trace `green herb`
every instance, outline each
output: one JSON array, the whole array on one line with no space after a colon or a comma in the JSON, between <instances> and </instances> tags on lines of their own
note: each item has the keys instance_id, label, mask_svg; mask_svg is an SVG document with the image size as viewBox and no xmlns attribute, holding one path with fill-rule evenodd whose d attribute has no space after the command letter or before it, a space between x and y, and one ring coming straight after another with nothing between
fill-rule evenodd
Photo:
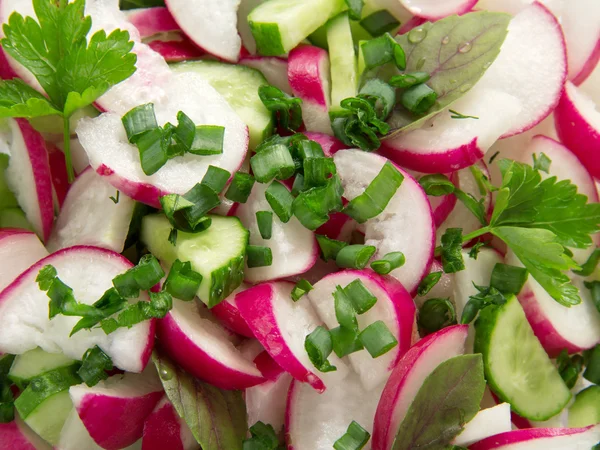
<instances>
[{"instance_id":1,"label":"green herb","mask_svg":"<svg viewBox=\"0 0 600 450\"><path fill-rule=\"evenodd\" d=\"M579 375L582 370L584 361L582 355L574 355L570 357L566 349L563 349L556 360L558 370L562 378L569 389L572 389L576 383Z\"/></svg>"},{"instance_id":2,"label":"green herb","mask_svg":"<svg viewBox=\"0 0 600 450\"><path fill-rule=\"evenodd\" d=\"M210 165L208 168L206 173L202 179L201 184L209 187L214 191L218 193L222 192L228 181L231 175L230 172L222 168Z\"/></svg>"},{"instance_id":3,"label":"green herb","mask_svg":"<svg viewBox=\"0 0 600 450\"><path fill-rule=\"evenodd\" d=\"M474 244L469 251L469 258L477 260L478 254L479 256L480 249L486 245L486 243L481 241Z\"/></svg>"},{"instance_id":4,"label":"green herb","mask_svg":"<svg viewBox=\"0 0 600 450\"><path fill-rule=\"evenodd\" d=\"M333 447L336 450L361 450L366 445L370 438L370 434L361 426L356 421L352 421L344 435L334 442Z\"/></svg>"},{"instance_id":5,"label":"green herb","mask_svg":"<svg viewBox=\"0 0 600 450\"><path fill-rule=\"evenodd\" d=\"M372 246L362 245L355 244L357 245L347 245L340 249L336 257L336 263L338 267L354 269L364 269L373 255L376 253L376 247Z\"/></svg>"},{"instance_id":6,"label":"green herb","mask_svg":"<svg viewBox=\"0 0 600 450\"><path fill-rule=\"evenodd\" d=\"M134 9L165 6L164 0L120 0L119 6L121 10L125 10Z\"/></svg>"},{"instance_id":7,"label":"green herb","mask_svg":"<svg viewBox=\"0 0 600 450\"><path fill-rule=\"evenodd\" d=\"M426 84L419 84L412 87L403 92L401 99L402 105L411 113L418 116L426 114L435 103L437 98L437 93Z\"/></svg>"},{"instance_id":8,"label":"green herb","mask_svg":"<svg viewBox=\"0 0 600 450\"><path fill-rule=\"evenodd\" d=\"M272 425L263 423L264 422L259 421L249 428L249 430L251 437L244 440L243 445L243 450L284 450L284 448L279 446L279 439Z\"/></svg>"},{"instance_id":9,"label":"green herb","mask_svg":"<svg viewBox=\"0 0 600 450\"><path fill-rule=\"evenodd\" d=\"M85 316L75 325L71 331L70 336L72 336L78 332L85 329L90 329L99 324L103 320L124 309L128 304L127 300L119 294L115 288L111 288L105 292L101 298L92 305L97 310L97 314Z\"/></svg>"},{"instance_id":10,"label":"green herb","mask_svg":"<svg viewBox=\"0 0 600 450\"><path fill-rule=\"evenodd\" d=\"M486 214L485 201L485 197L483 197L478 200L471 194L463 191L457 188L454 193L454 194L459 201L476 217L483 226L487 225Z\"/></svg>"},{"instance_id":11,"label":"green herb","mask_svg":"<svg viewBox=\"0 0 600 450\"><path fill-rule=\"evenodd\" d=\"M375 272L383 275L387 275L392 271L404 265L406 260L404 254L401 252L392 252L387 254L382 258L371 263L371 267Z\"/></svg>"},{"instance_id":12,"label":"green herb","mask_svg":"<svg viewBox=\"0 0 600 450\"><path fill-rule=\"evenodd\" d=\"M452 119L479 119L479 117L475 116L465 115L458 112L454 110L450 109L449 110Z\"/></svg>"},{"instance_id":13,"label":"green herb","mask_svg":"<svg viewBox=\"0 0 600 450\"><path fill-rule=\"evenodd\" d=\"M430 334L457 323L455 307L449 300L448 298L433 298L426 301L419 310L418 319L418 323L420 330L426 334Z\"/></svg>"},{"instance_id":14,"label":"green herb","mask_svg":"<svg viewBox=\"0 0 600 450\"><path fill-rule=\"evenodd\" d=\"M291 293L291 297L293 301L298 301L302 297L313 289L313 287L311 283L304 279L300 279L296 284L293 289Z\"/></svg>"},{"instance_id":15,"label":"green herb","mask_svg":"<svg viewBox=\"0 0 600 450\"><path fill-rule=\"evenodd\" d=\"M372 308L377 303L377 298L364 284L360 279L356 279L347 285L343 290L345 295L350 301L357 314L362 315Z\"/></svg>"},{"instance_id":16,"label":"green herb","mask_svg":"<svg viewBox=\"0 0 600 450\"><path fill-rule=\"evenodd\" d=\"M430 78L430 74L426 72L412 72L393 76L390 78L389 83L393 87L405 89L427 82Z\"/></svg>"},{"instance_id":17,"label":"green herb","mask_svg":"<svg viewBox=\"0 0 600 450\"><path fill-rule=\"evenodd\" d=\"M423 296L427 295L440 280L443 274L442 270L436 272L432 272L427 275L421 282L418 287L417 292L418 296Z\"/></svg>"},{"instance_id":18,"label":"green herb","mask_svg":"<svg viewBox=\"0 0 600 450\"><path fill-rule=\"evenodd\" d=\"M500 151L497 151L489 158L488 163L491 164L492 164L495 159L500 155Z\"/></svg>"},{"instance_id":19,"label":"green herb","mask_svg":"<svg viewBox=\"0 0 600 450\"><path fill-rule=\"evenodd\" d=\"M463 240L461 228L450 228L442 235L441 242L441 255L444 272L449 273L454 273L465 269L465 267L462 255L462 248Z\"/></svg>"},{"instance_id":20,"label":"green herb","mask_svg":"<svg viewBox=\"0 0 600 450\"><path fill-rule=\"evenodd\" d=\"M0 423L8 423L14 421L14 398L12 390L12 381L7 377L15 357L12 355L1 355L0 358Z\"/></svg>"},{"instance_id":21,"label":"green herb","mask_svg":"<svg viewBox=\"0 0 600 450\"><path fill-rule=\"evenodd\" d=\"M259 232L262 238L266 240L271 239L272 235L273 217L273 212L269 211L256 211L256 219Z\"/></svg>"},{"instance_id":22,"label":"green herb","mask_svg":"<svg viewBox=\"0 0 600 450\"><path fill-rule=\"evenodd\" d=\"M586 368L582 376L587 380L595 384L600 384L600 345L596 345L592 350L587 351L584 355L586 358Z\"/></svg>"},{"instance_id":23,"label":"green herb","mask_svg":"<svg viewBox=\"0 0 600 450\"><path fill-rule=\"evenodd\" d=\"M118 204L120 199L120 191L118 190L117 189L115 197L112 196L108 198L113 201L114 204Z\"/></svg>"},{"instance_id":24,"label":"green herb","mask_svg":"<svg viewBox=\"0 0 600 450\"><path fill-rule=\"evenodd\" d=\"M175 246L177 245L178 231L176 228L172 228L170 231L168 238L168 242L172 245Z\"/></svg>"},{"instance_id":25,"label":"green herb","mask_svg":"<svg viewBox=\"0 0 600 450\"><path fill-rule=\"evenodd\" d=\"M507 299L499 290L493 287L478 286L474 284L474 286L478 292L475 296L470 296L468 302L466 303L462 313L460 323L463 324L469 324L476 318L479 311L491 305L501 305L506 303Z\"/></svg>"},{"instance_id":26,"label":"green herb","mask_svg":"<svg viewBox=\"0 0 600 450\"><path fill-rule=\"evenodd\" d=\"M465 425L478 413L485 386L482 356L477 354L457 356L442 363L426 378L411 404L398 430L392 449L397 450L406 450L418 448L435 448L444 449L463 429Z\"/></svg>"},{"instance_id":27,"label":"green herb","mask_svg":"<svg viewBox=\"0 0 600 450\"><path fill-rule=\"evenodd\" d=\"M590 295L591 293L592 300L597 310L600 312L600 281L585 281L584 284L585 287L590 290Z\"/></svg>"},{"instance_id":28,"label":"green herb","mask_svg":"<svg viewBox=\"0 0 600 450\"><path fill-rule=\"evenodd\" d=\"M274 179L283 180L290 178L294 175L296 167L289 150L285 145L277 144L269 147L263 150L251 157L250 162L255 179L260 183L268 183Z\"/></svg>"},{"instance_id":29,"label":"green herb","mask_svg":"<svg viewBox=\"0 0 600 450\"><path fill-rule=\"evenodd\" d=\"M534 169L544 172L548 174L549 174L549 172L550 166L552 162L551 160L545 153L541 152L539 155L533 154L533 160L534 164L533 165Z\"/></svg>"},{"instance_id":30,"label":"green herb","mask_svg":"<svg viewBox=\"0 0 600 450\"><path fill-rule=\"evenodd\" d=\"M260 267L271 266L273 262L273 258L271 248L262 246L248 245L246 249L247 257L247 264L248 268L253 268Z\"/></svg>"},{"instance_id":31,"label":"green herb","mask_svg":"<svg viewBox=\"0 0 600 450\"><path fill-rule=\"evenodd\" d=\"M320 248L321 253L321 257L326 261L335 260L341 249L349 245L348 243L342 241L331 239L326 236L317 234L316 238Z\"/></svg>"},{"instance_id":32,"label":"green herb","mask_svg":"<svg viewBox=\"0 0 600 450\"><path fill-rule=\"evenodd\" d=\"M326 185L329 179L337 173L335 164L333 158L317 157L307 157L303 159L303 171L304 183L303 190L309 189L315 187L321 187ZM305 141L302 143L312 142L314 141Z\"/></svg>"},{"instance_id":33,"label":"green herb","mask_svg":"<svg viewBox=\"0 0 600 450\"><path fill-rule=\"evenodd\" d=\"M25 18L19 13L13 13L3 28L5 38L0 42L4 50L33 74L47 94L48 98L18 80L0 81L0 116L32 118L49 115L59 115L63 117L64 133L64 150L69 182L75 180L70 149L70 117L78 110L91 104L113 86L130 77L135 71L136 55L131 52L134 45L127 31L115 30L107 36L104 30L96 32L88 41L87 36L92 26L91 18L84 15L85 0L77 0L71 3L64 1L34 0L33 4L39 23L32 18Z\"/></svg>"},{"instance_id":34,"label":"green herb","mask_svg":"<svg viewBox=\"0 0 600 450\"><path fill-rule=\"evenodd\" d=\"M314 187L299 193L297 198L293 200L292 209L293 213L303 226L311 230L315 230L328 221L330 213L341 211L343 207L342 197L343 193L343 189L340 178L337 174L326 180L325 186Z\"/></svg>"},{"instance_id":35,"label":"green herb","mask_svg":"<svg viewBox=\"0 0 600 450\"><path fill-rule=\"evenodd\" d=\"M81 366L77 372L77 373L86 384L87 386L92 387L99 383L102 380L106 380L108 377L107 371L113 370L113 363L110 357L99 347L95 346L94 348L89 349L84 353Z\"/></svg>"},{"instance_id":36,"label":"green herb","mask_svg":"<svg viewBox=\"0 0 600 450\"><path fill-rule=\"evenodd\" d=\"M363 0L345 0L345 2L348 7L348 11L349 17L353 20L360 20L361 18L362 12L364 5L364 4Z\"/></svg>"},{"instance_id":37,"label":"green herb","mask_svg":"<svg viewBox=\"0 0 600 450\"><path fill-rule=\"evenodd\" d=\"M429 196L435 196L435 197L448 195L453 193L456 191L456 187L448 177L442 174L431 174L423 176L419 179L419 183L425 192Z\"/></svg>"},{"instance_id":38,"label":"green herb","mask_svg":"<svg viewBox=\"0 0 600 450\"><path fill-rule=\"evenodd\" d=\"M275 87L270 85L260 86L258 93L261 100L265 107L274 115L278 129L279 128L290 131L296 131L302 124L302 111L301 107L302 101L300 98L292 97Z\"/></svg>"},{"instance_id":39,"label":"green herb","mask_svg":"<svg viewBox=\"0 0 600 450\"><path fill-rule=\"evenodd\" d=\"M486 173L485 174L478 164L474 164L468 168L475 179L479 188L479 192L481 196L485 196L489 192L494 192L498 190L495 186L492 185Z\"/></svg>"},{"instance_id":40,"label":"green herb","mask_svg":"<svg viewBox=\"0 0 600 450\"><path fill-rule=\"evenodd\" d=\"M587 261L581 266L581 270L572 270L577 275L586 277L592 275L598 265L600 261L600 248L596 248L589 257Z\"/></svg>"},{"instance_id":41,"label":"green herb","mask_svg":"<svg viewBox=\"0 0 600 450\"><path fill-rule=\"evenodd\" d=\"M527 270L523 268L500 263L496 263L492 271L491 276L490 286L497 289L504 294L512 294L516 295L519 294L527 280L528 275Z\"/></svg>"},{"instance_id":42,"label":"green herb","mask_svg":"<svg viewBox=\"0 0 600 450\"><path fill-rule=\"evenodd\" d=\"M121 296L128 298L137 298L140 294L140 290L148 290L158 284L165 274L158 260L152 255L148 254L143 256L137 265L127 271L123 274L119 275L113 279L113 284Z\"/></svg>"},{"instance_id":43,"label":"green herb","mask_svg":"<svg viewBox=\"0 0 600 450\"><path fill-rule=\"evenodd\" d=\"M351 301L346 294L344 290L340 286L336 286L336 290L333 292L335 316L341 327L352 331L356 333L358 332L358 323L356 317L356 312Z\"/></svg>"},{"instance_id":44,"label":"green herb","mask_svg":"<svg viewBox=\"0 0 600 450\"><path fill-rule=\"evenodd\" d=\"M308 335L305 340L305 349L312 364L321 372L329 372L337 370L336 366L331 365L327 359L332 352L333 346L330 332L325 328L319 325L315 330Z\"/></svg>"},{"instance_id":45,"label":"green herb","mask_svg":"<svg viewBox=\"0 0 600 450\"><path fill-rule=\"evenodd\" d=\"M385 34L370 40L365 41L361 43L361 51L365 65L366 70L372 69L383 65L392 62L401 70L405 69L406 61L406 57L402 48L389 33L385 33Z\"/></svg>"},{"instance_id":46,"label":"green herb","mask_svg":"<svg viewBox=\"0 0 600 450\"><path fill-rule=\"evenodd\" d=\"M360 25L371 35L375 37L379 36L387 32L391 32L400 26L400 24L393 15L390 14L387 10L383 9L375 12L366 17L360 21Z\"/></svg>"},{"instance_id":47,"label":"green herb","mask_svg":"<svg viewBox=\"0 0 600 450\"><path fill-rule=\"evenodd\" d=\"M289 222L292 216L292 209L294 201L294 198L286 187L278 181L274 181L269 186L265 192L265 197L271 208L282 222L285 223Z\"/></svg>"},{"instance_id":48,"label":"green herb","mask_svg":"<svg viewBox=\"0 0 600 450\"><path fill-rule=\"evenodd\" d=\"M254 176L241 172L236 172L228 189L224 197L234 202L241 203L246 203L250 195L255 182Z\"/></svg>"},{"instance_id":49,"label":"green herb","mask_svg":"<svg viewBox=\"0 0 600 450\"><path fill-rule=\"evenodd\" d=\"M190 262L182 262L177 259L173 263L163 287L163 289L175 298L185 301L191 301L194 299L203 279L202 275L193 270Z\"/></svg>"},{"instance_id":50,"label":"green herb","mask_svg":"<svg viewBox=\"0 0 600 450\"><path fill-rule=\"evenodd\" d=\"M358 338L365 348L374 359L386 353L396 346L397 346L398 342L394 335L390 331L383 321L379 320L371 324L361 331Z\"/></svg>"},{"instance_id":51,"label":"green herb","mask_svg":"<svg viewBox=\"0 0 600 450\"><path fill-rule=\"evenodd\" d=\"M330 330L330 334L332 339L333 350L336 355L341 358L350 354L365 349L359 338L359 334L355 331L340 326Z\"/></svg>"}]
</instances>

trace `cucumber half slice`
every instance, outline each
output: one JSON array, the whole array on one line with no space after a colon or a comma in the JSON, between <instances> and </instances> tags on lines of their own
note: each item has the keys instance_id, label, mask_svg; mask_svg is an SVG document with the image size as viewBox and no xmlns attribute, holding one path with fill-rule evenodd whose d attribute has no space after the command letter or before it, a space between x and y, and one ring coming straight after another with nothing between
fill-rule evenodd
<instances>
[{"instance_id":1,"label":"cucumber half slice","mask_svg":"<svg viewBox=\"0 0 600 450\"><path fill-rule=\"evenodd\" d=\"M39 348L36 348L16 357L12 365L8 374L9 378L22 389L34 378L55 369L70 366L76 362L72 359L67 357L60 353L48 353Z\"/></svg>"},{"instance_id":2,"label":"cucumber half slice","mask_svg":"<svg viewBox=\"0 0 600 450\"><path fill-rule=\"evenodd\" d=\"M579 428L600 423L600 386L595 385L587 388L577 394L573 405L569 408L568 423L569 427Z\"/></svg>"},{"instance_id":3,"label":"cucumber half slice","mask_svg":"<svg viewBox=\"0 0 600 450\"><path fill-rule=\"evenodd\" d=\"M196 234L178 232L176 246L172 245L168 240L172 227L165 216L157 214L143 217L141 237L151 253L169 267L177 259L183 262L190 262L194 270L202 275L203 279L197 294L200 299L209 307L215 306L232 293L241 283L243 279L244 261L249 238L249 232L236 217L211 216L212 222L208 229Z\"/></svg>"},{"instance_id":4,"label":"cucumber half slice","mask_svg":"<svg viewBox=\"0 0 600 450\"><path fill-rule=\"evenodd\" d=\"M347 13L343 13L331 20L327 25L327 41L330 52L331 78L331 111L338 111L342 109L340 105L341 101L347 98L356 96L358 87L358 74L357 61L349 18Z\"/></svg>"},{"instance_id":5,"label":"cucumber half slice","mask_svg":"<svg viewBox=\"0 0 600 450\"><path fill-rule=\"evenodd\" d=\"M511 404L511 409L523 417L537 421L547 420L560 412L570 400L571 394L541 345L528 322L521 305L513 295L503 306L490 306L482 310L475 324L476 333L474 351L483 354L486 378L492 390L503 400Z\"/></svg>"}]
</instances>

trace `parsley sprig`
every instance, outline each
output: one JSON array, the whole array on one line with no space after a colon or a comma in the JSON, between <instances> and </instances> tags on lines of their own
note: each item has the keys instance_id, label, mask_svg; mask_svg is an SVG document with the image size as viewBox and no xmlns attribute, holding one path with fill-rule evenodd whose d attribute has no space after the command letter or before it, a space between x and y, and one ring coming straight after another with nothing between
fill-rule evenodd
<instances>
[{"instance_id":1,"label":"parsley sprig","mask_svg":"<svg viewBox=\"0 0 600 450\"><path fill-rule=\"evenodd\" d=\"M37 20L31 17L24 17L15 11L10 17L8 23L2 27L6 37L0 42L5 51L34 75L45 92L46 96L17 79L0 82L0 117L18 117L31 118L50 115L59 115L63 117L64 129L64 149L69 181L74 179L70 150L70 127L69 118L79 109L91 104L114 85L130 77L136 69L137 56L131 52L134 45L127 31L115 30L108 35L102 29L92 35L88 42L87 36L90 31L92 23L91 17L84 15L85 0L79 0L69 3L65 0L32 0Z\"/></svg>"}]
</instances>

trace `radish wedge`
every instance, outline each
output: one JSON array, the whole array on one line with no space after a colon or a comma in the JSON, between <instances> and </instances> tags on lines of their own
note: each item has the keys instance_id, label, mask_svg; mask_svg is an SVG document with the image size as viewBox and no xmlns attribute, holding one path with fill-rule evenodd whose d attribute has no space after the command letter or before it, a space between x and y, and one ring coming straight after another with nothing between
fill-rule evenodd
<instances>
[{"instance_id":1,"label":"radish wedge","mask_svg":"<svg viewBox=\"0 0 600 450\"><path fill-rule=\"evenodd\" d=\"M75 298L79 301L90 305L98 300L107 289L111 288L113 278L131 268L132 264L120 255L108 250L91 247L72 247L53 254L33 265L0 293L0 352L15 354L21 354L38 346L48 352L61 352L74 359L81 359L86 350L97 345L111 357L116 367L132 372L141 372L149 360L153 344L154 330L154 321L146 321L129 328L121 328L107 336L101 329L81 331L70 339L69 333L80 318L60 315L48 320L48 298L45 292L40 290L35 280L40 270L47 265L53 265L57 270L59 278L73 289Z\"/></svg>"},{"instance_id":2,"label":"radish wedge","mask_svg":"<svg viewBox=\"0 0 600 450\"><path fill-rule=\"evenodd\" d=\"M171 193L184 194L203 178L209 165L217 166L233 173L239 169L246 154L248 143L248 129L222 97L200 75L189 73L174 74L172 81L165 89L165 94L171 99L165 104L155 104L158 123L163 125L167 122L176 123L176 116L179 111L183 111L198 125L204 124L225 126L225 132L223 153L219 155L201 157L189 154L169 160L159 171L150 176L145 175L141 167L138 149L129 143L122 123L120 114L106 113L94 119L83 119L77 129L77 133L94 169L120 191L132 198L158 208L160 196Z\"/></svg>"},{"instance_id":3,"label":"radish wedge","mask_svg":"<svg viewBox=\"0 0 600 450\"><path fill-rule=\"evenodd\" d=\"M164 394L160 381L153 366L149 366L143 374L134 374L116 375L100 382L94 388L83 384L71 387L69 392L75 408L84 426L94 441L102 448L108 450L119 450L131 445L142 437L145 419L150 415Z\"/></svg>"},{"instance_id":4,"label":"radish wedge","mask_svg":"<svg viewBox=\"0 0 600 450\"><path fill-rule=\"evenodd\" d=\"M303 273L309 270L315 263L319 255L319 248L313 232L303 226L295 216L289 222L283 223L274 213L272 221L272 237L268 239L263 239L259 231L256 217L256 213L260 211L271 211L271 207L265 197L265 192L268 188L268 184L255 183L250 196L247 202L239 205L236 211L236 215L250 232L250 244L270 247L273 258L272 265L268 266L245 269L245 277L248 282L254 283L279 279Z\"/></svg>"},{"instance_id":5,"label":"radish wedge","mask_svg":"<svg viewBox=\"0 0 600 450\"><path fill-rule=\"evenodd\" d=\"M502 403L495 406L479 411L475 417L465 424L463 430L452 442L452 444L465 447L483 439L503 433L511 431L511 419L510 404L506 403Z\"/></svg>"},{"instance_id":6,"label":"radish wedge","mask_svg":"<svg viewBox=\"0 0 600 450\"><path fill-rule=\"evenodd\" d=\"M211 309L211 313L226 327L235 333L239 334L246 337L253 338L254 336L252 332L243 318L240 313L235 302L235 295L249 288L249 286L243 283L225 299Z\"/></svg>"},{"instance_id":7,"label":"radish wedge","mask_svg":"<svg viewBox=\"0 0 600 450\"><path fill-rule=\"evenodd\" d=\"M461 15L471 10L477 2L477 0L445 0L441 2L438 0L400 0L400 3L409 11L416 16L435 21L454 14Z\"/></svg>"},{"instance_id":8,"label":"radish wedge","mask_svg":"<svg viewBox=\"0 0 600 450\"><path fill-rule=\"evenodd\" d=\"M169 401L165 395L149 416L145 419L142 443L142 450L194 450L199 449L199 445L184 420L179 417L173 406Z\"/></svg>"},{"instance_id":9,"label":"radish wedge","mask_svg":"<svg viewBox=\"0 0 600 450\"><path fill-rule=\"evenodd\" d=\"M271 282L260 284L240 293L236 297L236 303L242 315L255 336L278 365L291 374L295 379L307 383L319 392L323 392L328 387L340 382L348 373L348 369L345 363L333 354L328 357L331 364L337 367L337 371L325 373L319 372L310 361L304 346L306 336L322 324L309 302L305 301L294 302L291 298L291 294L294 284L287 282Z\"/></svg>"},{"instance_id":10,"label":"radish wedge","mask_svg":"<svg viewBox=\"0 0 600 450\"><path fill-rule=\"evenodd\" d=\"M412 298L400 283L392 277L384 277L370 271L347 270L326 276L314 285L314 289L308 293L308 298L320 317L329 329L339 326L334 307L333 294L338 286L345 287L355 280L360 280L363 284L377 299L376 305L363 314L357 316L358 325L360 330L377 321L383 321L399 344L386 353L374 359L366 350L353 353L348 356L350 364L359 377L360 381L366 390L370 391L385 382L399 360L410 348L415 318L415 307Z\"/></svg>"},{"instance_id":11,"label":"radish wedge","mask_svg":"<svg viewBox=\"0 0 600 450\"><path fill-rule=\"evenodd\" d=\"M230 340L230 336L224 328L214 320L205 306L197 303L175 300L172 310L158 323L157 333L161 346L171 358L194 376L223 389L243 389L261 383L264 379L259 371L252 362L243 356Z\"/></svg>"},{"instance_id":12,"label":"radish wedge","mask_svg":"<svg viewBox=\"0 0 600 450\"><path fill-rule=\"evenodd\" d=\"M398 363L387 382L384 389L375 414L372 443L373 450L391 450L398 429L423 382L440 364L449 359L463 353L468 329L467 325L458 325L449 327L429 335L415 344L402 358Z\"/></svg>"},{"instance_id":13,"label":"radish wedge","mask_svg":"<svg viewBox=\"0 0 600 450\"><path fill-rule=\"evenodd\" d=\"M155 52L161 55L167 63L177 63L190 60L196 60L204 56L205 54L202 50L195 45L186 37L177 36L178 39L164 41L159 39L148 42L148 46Z\"/></svg>"},{"instance_id":14,"label":"radish wedge","mask_svg":"<svg viewBox=\"0 0 600 450\"><path fill-rule=\"evenodd\" d=\"M289 95L293 94L288 78L288 62L284 59L276 57L246 56L239 61L240 64L246 66L259 70L265 77L270 84L276 87Z\"/></svg>"},{"instance_id":15,"label":"radish wedge","mask_svg":"<svg viewBox=\"0 0 600 450\"><path fill-rule=\"evenodd\" d=\"M23 230L11 229L0 229L0 293L9 285L23 272L40 260L48 256L48 252L44 247L35 233Z\"/></svg>"},{"instance_id":16,"label":"radish wedge","mask_svg":"<svg viewBox=\"0 0 600 450\"><path fill-rule=\"evenodd\" d=\"M159 34L182 30L166 7L151 7L147 8L134 9L126 12L127 19L137 28L142 39L150 37Z\"/></svg>"},{"instance_id":17,"label":"radish wedge","mask_svg":"<svg viewBox=\"0 0 600 450\"><path fill-rule=\"evenodd\" d=\"M72 184L52 234L48 242L48 249L53 252L58 250L76 245L86 245L109 249L118 253L123 251L127 234L134 210L135 202L127 196L118 194L116 190L104 179L91 169L86 169Z\"/></svg>"},{"instance_id":18,"label":"radish wedge","mask_svg":"<svg viewBox=\"0 0 600 450\"><path fill-rule=\"evenodd\" d=\"M385 209L383 213L365 223L365 245L374 245L377 249L374 260L390 252L402 251L406 257L407 263L402 267L390 273L402 283L408 292L412 293L429 270L433 256L434 244L434 226L431 208L426 195L416 180L402 169L398 169L405 177L402 184ZM343 150L334 154L334 160L345 191L345 196L349 201L360 195L377 175L388 159L381 156L357 150Z\"/></svg>"},{"instance_id":19,"label":"radish wedge","mask_svg":"<svg viewBox=\"0 0 600 450\"><path fill-rule=\"evenodd\" d=\"M595 446L600 440L600 425L596 425L585 428L549 428L514 430L487 438L470 446L469 450L540 450L589 449Z\"/></svg>"},{"instance_id":20,"label":"radish wedge","mask_svg":"<svg viewBox=\"0 0 600 450\"><path fill-rule=\"evenodd\" d=\"M14 421L7 423L0 423L0 448L14 450L51 450L52 446L47 443L34 432L16 415Z\"/></svg>"},{"instance_id":21,"label":"radish wedge","mask_svg":"<svg viewBox=\"0 0 600 450\"><path fill-rule=\"evenodd\" d=\"M595 103L568 81L555 112L555 120L557 131L561 141L573 151L594 177L600 178L600 114Z\"/></svg>"}]
</instances>

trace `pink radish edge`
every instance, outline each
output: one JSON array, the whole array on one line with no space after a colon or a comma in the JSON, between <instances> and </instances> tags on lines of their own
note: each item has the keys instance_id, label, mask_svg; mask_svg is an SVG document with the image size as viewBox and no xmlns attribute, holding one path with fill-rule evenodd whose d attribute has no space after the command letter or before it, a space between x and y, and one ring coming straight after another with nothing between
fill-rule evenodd
<instances>
[{"instance_id":1,"label":"pink radish edge","mask_svg":"<svg viewBox=\"0 0 600 450\"><path fill-rule=\"evenodd\" d=\"M322 73L324 69L323 64L329 64L329 57L327 51L318 47L307 45L301 45L291 51L288 58L288 77L290 84L295 96L302 98L305 101L312 102L324 108L328 107L328 103L324 89L322 79L330 75L327 73Z\"/></svg>"},{"instance_id":2,"label":"pink radish edge","mask_svg":"<svg viewBox=\"0 0 600 450\"><path fill-rule=\"evenodd\" d=\"M565 436L581 434L593 428L594 424L584 428L536 428L516 430L492 436L469 446L469 450L492 450L503 446L521 443L537 439Z\"/></svg>"},{"instance_id":3,"label":"pink radish edge","mask_svg":"<svg viewBox=\"0 0 600 450\"><path fill-rule=\"evenodd\" d=\"M577 86L584 82L594 70L598 64L600 60L600 38L599 38L592 52L584 65L577 75L574 76L571 82Z\"/></svg>"},{"instance_id":4,"label":"pink radish edge","mask_svg":"<svg viewBox=\"0 0 600 450\"><path fill-rule=\"evenodd\" d=\"M127 14L127 19L138 29L141 38L145 38L153 36L160 33L166 33L174 31L181 31L181 29L169 11L166 7L149 7L151 8L146 8L135 10Z\"/></svg>"},{"instance_id":5,"label":"pink radish edge","mask_svg":"<svg viewBox=\"0 0 600 450\"><path fill-rule=\"evenodd\" d=\"M332 136L326 134L314 132L309 132L307 131L303 133L310 140L312 140L320 144L324 152L326 157L330 157L334 155L337 151L348 149L346 145L336 138Z\"/></svg>"},{"instance_id":6,"label":"pink radish edge","mask_svg":"<svg viewBox=\"0 0 600 450\"><path fill-rule=\"evenodd\" d=\"M213 307L210 312L226 327L232 331L245 337L254 338L254 335L241 315L239 310L234 302L230 302L226 299Z\"/></svg>"},{"instance_id":7,"label":"pink radish edge","mask_svg":"<svg viewBox=\"0 0 600 450\"><path fill-rule=\"evenodd\" d=\"M165 41L157 40L148 43L148 46L154 51L158 53L169 63L173 63L193 59L198 59L205 55L206 53L191 41L186 38L181 41Z\"/></svg>"},{"instance_id":8,"label":"pink radish edge","mask_svg":"<svg viewBox=\"0 0 600 450\"><path fill-rule=\"evenodd\" d=\"M423 9L430 9L425 5L423 8L419 7L419 1L411 0L400 0L401 5L416 16L433 21L441 19L454 14L461 15L471 11L473 7L477 4L478 0L458 0L458 4L449 9L448 8L440 13L438 10L437 14L435 11L423 12ZM441 7L444 2L439 2L438 8ZM453 3L457 3L457 0L454 0ZM448 0L444 1L448 3Z\"/></svg>"}]
</instances>

